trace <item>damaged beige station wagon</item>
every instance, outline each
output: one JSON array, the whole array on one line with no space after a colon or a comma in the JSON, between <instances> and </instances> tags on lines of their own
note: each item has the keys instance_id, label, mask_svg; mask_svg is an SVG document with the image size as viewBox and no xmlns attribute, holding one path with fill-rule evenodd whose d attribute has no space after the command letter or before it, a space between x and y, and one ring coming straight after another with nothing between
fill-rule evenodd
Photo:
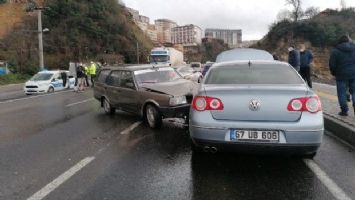
<instances>
[{"instance_id":1,"label":"damaged beige station wagon","mask_svg":"<svg viewBox=\"0 0 355 200\"><path fill-rule=\"evenodd\" d=\"M94 97L99 100L105 112L112 115L116 109L139 115L144 119L151 128L161 128L163 118L180 118L185 119L185 123L188 123L189 111L193 96L197 91L198 84L188 80L183 79L173 68L166 66L140 65L134 65L130 66L125 66L109 67L101 69L96 80L94 90Z\"/></svg>"}]
</instances>

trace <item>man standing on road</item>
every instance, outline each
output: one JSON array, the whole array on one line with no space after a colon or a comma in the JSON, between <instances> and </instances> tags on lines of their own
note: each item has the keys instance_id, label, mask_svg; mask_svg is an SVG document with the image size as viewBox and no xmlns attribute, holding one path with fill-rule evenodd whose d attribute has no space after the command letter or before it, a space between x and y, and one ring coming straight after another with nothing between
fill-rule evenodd
<instances>
[{"instance_id":1,"label":"man standing on road","mask_svg":"<svg viewBox=\"0 0 355 200\"><path fill-rule=\"evenodd\" d=\"M339 104L340 104L341 112L339 112L339 115L344 116L348 116L347 92L348 88L352 96L354 111L355 113L355 105L354 101L355 97L355 45L353 44L348 36L345 35L340 38L338 43L334 49L332 50L329 62L329 65L331 73L336 78L337 92Z\"/></svg>"},{"instance_id":2,"label":"man standing on road","mask_svg":"<svg viewBox=\"0 0 355 200\"><path fill-rule=\"evenodd\" d=\"M289 53L288 59L288 63L292 66L299 72L300 70L300 52L296 49L295 48L292 44L288 49Z\"/></svg>"},{"instance_id":3,"label":"man standing on road","mask_svg":"<svg viewBox=\"0 0 355 200\"><path fill-rule=\"evenodd\" d=\"M76 75L77 73L78 85L78 91L84 91L84 85L85 83L84 84L85 79L84 81L85 76L84 67L80 64L77 68Z\"/></svg>"},{"instance_id":4,"label":"man standing on road","mask_svg":"<svg viewBox=\"0 0 355 200\"><path fill-rule=\"evenodd\" d=\"M94 87L94 79L96 76L96 65L92 60L89 67L90 76L91 80L91 84L93 84L90 86Z\"/></svg>"},{"instance_id":5,"label":"man standing on road","mask_svg":"<svg viewBox=\"0 0 355 200\"><path fill-rule=\"evenodd\" d=\"M311 73L311 63L313 60L313 55L311 51L307 49L306 48L305 44L301 44L300 53L300 74L302 77L307 83L310 88L312 88Z\"/></svg>"},{"instance_id":6,"label":"man standing on road","mask_svg":"<svg viewBox=\"0 0 355 200\"><path fill-rule=\"evenodd\" d=\"M63 83L63 87L65 88L67 83L67 74L64 70L63 72L62 70L61 75Z\"/></svg>"}]
</instances>

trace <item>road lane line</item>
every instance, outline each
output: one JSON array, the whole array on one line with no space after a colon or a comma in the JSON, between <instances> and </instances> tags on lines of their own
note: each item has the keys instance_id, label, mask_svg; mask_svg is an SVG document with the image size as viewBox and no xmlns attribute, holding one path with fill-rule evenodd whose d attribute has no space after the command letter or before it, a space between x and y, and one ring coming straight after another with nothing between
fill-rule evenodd
<instances>
[{"instance_id":1,"label":"road lane line","mask_svg":"<svg viewBox=\"0 0 355 200\"><path fill-rule=\"evenodd\" d=\"M351 200L351 198L334 182L318 165L312 160L308 159L304 159L305 164L309 167L318 178L327 188L337 200Z\"/></svg>"},{"instance_id":2,"label":"road lane line","mask_svg":"<svg viewBox=\"0 0 355 200\"><path fill-rule=\"evenodd\" d=\"M23 100L31 99L35 99L36 98L48 96L55 95L63 93L68 93L73 91L71 90L67 91L64 91L52 93L50 94L39 95L23 98L14 99L3 101L1 101L0 104L11 103Z\"/></svg>"},{"instance_id":3,"label":"road lane line","mask_svg":"<svg viewBox=\"0 0 355 200\"><path fill-rule=\"evenodd\" d=\"M93 99L95 98L90 98L88 99L74 103L66 105L65 107L70 107L80 104L85 103L91 101L95 100Z\"/></svg>"},{"instance_id":4,"label":"road lane line","mask_svg":"<svg viewBox=\"0 0 355 200\"><path fill-rule=\"evenodd\" d=\"M46 196L57 188L71 177L78 172L84 167L94 160L96 158L94 157L86 157L86 158L82 160L74 166L62 174L44 187L40 190L27 199L28 200L40 200L46 197Z\"/></svg>"},{"instance_id":5,"label":"road lane line","mask_svg":"<svg viewBox=\"0 0 355 200\"><path fill-rule=\"evenodd\" d=\"M74 175L90 163L96 159L96 157L104 151L113 144L113 141L112 141L108 143L104 147L100 149L91 157L87 157L82 160L65 172L48 184L37 192L32 195L31 197L27 198L27 200L41 200L43 199L61 185L68 180ZM123 135L128 134L136 128L143 122L139 121L134 123L120 133Z\"/></svg>"},{"instance_id":6,"label":"road lane line","mask_svg":"<svg viewBox=\"0 0 355 200\"><path fill-rule=\"evenodd\" d=\"M143 122L139 121L137 122L136 122L124 130L119 134L124 135L128 134L136 128Z\"/></svg>"}]
</instances>

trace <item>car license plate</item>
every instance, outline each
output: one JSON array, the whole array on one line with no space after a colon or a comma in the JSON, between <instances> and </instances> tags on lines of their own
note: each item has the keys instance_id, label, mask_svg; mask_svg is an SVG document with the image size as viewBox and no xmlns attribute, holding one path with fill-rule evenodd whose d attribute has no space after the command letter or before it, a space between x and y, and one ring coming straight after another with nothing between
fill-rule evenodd
<instances>
[{"instance_id":1,"label":"car license plate","mask_svg":"<svg viewBox=\"0 0 355 200\"><path fill-rule=\"evenodd\" d=\"M230 130L230 139L231 141L240 142L251 142L270 143L278 143L279 141L279 131L268 131L240 130Z\"/></svg>"}]
</instances>

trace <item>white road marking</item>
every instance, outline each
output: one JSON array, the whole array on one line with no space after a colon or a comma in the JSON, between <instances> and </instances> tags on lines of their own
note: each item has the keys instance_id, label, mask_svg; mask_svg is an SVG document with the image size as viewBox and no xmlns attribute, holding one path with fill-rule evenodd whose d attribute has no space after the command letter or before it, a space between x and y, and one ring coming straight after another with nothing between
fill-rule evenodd
<instances>
[{"instance_id":1,"label":"white road marking","mask_svg":"<svg viewBox=\"0 0 355 200\"><path fill-rule=\"evenodd\" d=\"M94 100L94 98L90 98L88 99L74 103L66 105L66 107L72 107L72 106L84 103Z\"/></svg>"},{"instance_id":2,"label":"white road marking","mask_svg":"<svg viewBox=\"0 0 355 200\"><path fill-rule=\"evenodd\" d=\"M29 97L23 98L14 99L0 102L0 104L11 103L15 102L29 99L33 99L41 97L55 95L59 94L64 93L72 92L72 90L68 90L70 91L65 91L57 92L49 94L39 95Z\"/></svg>"},{"instance_id":3,"label":"white road marking","mask_svg":"<svg viewBox=\"0 0 355 200\"><path fill-rule=\"evenodd\" d=\"M124 135L128 134L136 128L143 122L139 121L137 122L136 122L124 130L119 134Z\"/></svg>"},{"instance_id":4,"label":"white road marking","mask_svg":"<svg viewBox=\"0 0 355 200\"><path fill-rule=\"evenodd\" d=\"M66 181L94 160L95 160L97 156L109 147L110 147L113 142L114 141L111 141L104 147L100 149L94 154L96 156L91 157L87 157L82 160L65 172L48 184L41 189L37 192L32 195L31 197L27 198L27 200L41 200L43 199ZM122 135L128 134L136 128L143 122L139 121L133 124L121 132Z\"/></svg>"},{"instance_id":5,"label":"white road marking","mask_svg":"<svg viewBox=\"0 0 355 200\"><path fill-rule=\"evenodd\" d=\"M304 159L305 164L313 171L318 178L327 188L335 198L335 199L340 200L351 200L351 198L334 182L318 165L312 160L308 159Z\"/></svg>"},{"instance_id":6,"label":"white road marking","mask_svg":"<svg viewBox=\"0 0 355 200\"><path fill-rule=\"evenodd\" d=\"M28 200L40 200L46 197L46 196L57 188L75 174L95 159L95 157L87 157L65 172L48 184L40 190L27 199Z\"/></svg>"}]
</instances>

